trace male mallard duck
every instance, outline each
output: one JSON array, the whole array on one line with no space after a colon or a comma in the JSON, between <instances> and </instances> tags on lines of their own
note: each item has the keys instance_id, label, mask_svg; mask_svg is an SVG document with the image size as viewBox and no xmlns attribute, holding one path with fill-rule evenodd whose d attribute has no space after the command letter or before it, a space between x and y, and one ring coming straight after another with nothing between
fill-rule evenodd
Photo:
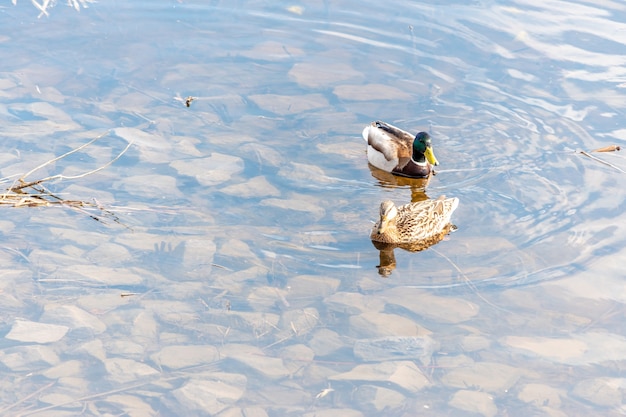
<instances>
[{"instance_id":1,"label":"male mallard duck","mask_svg":"<svg viewBox=\"0 0 626 417\"><path fill-rule=\"evenodd\" d=\"M384 171L397 175L414 178L424 178L429 177L432 171L432 165L438 165L438 161L434 155L429 134L425 132L421 132L414 136L396 127L381 121L375 121L363 129L362 136L368 144L367 151L368 160L370 164Z\"/></svg>"},{"instance_id":2,"label":"male mallard duck","mask_svg":"<svg viewBox=\"0 0 626 417\"><path fill-rule=\"evenodd\" d=\"M446 198L442 196L435 200L427 200L406 204L398 207L391 201L383 201L380 206L380 219L375 225L370 235L371 241L387 244L397 245L412 250L420 250L440 241L450 231L453 226L450 222L451 215L457 207L459 202L458 198Z\"/></svg>"}]
</instances>

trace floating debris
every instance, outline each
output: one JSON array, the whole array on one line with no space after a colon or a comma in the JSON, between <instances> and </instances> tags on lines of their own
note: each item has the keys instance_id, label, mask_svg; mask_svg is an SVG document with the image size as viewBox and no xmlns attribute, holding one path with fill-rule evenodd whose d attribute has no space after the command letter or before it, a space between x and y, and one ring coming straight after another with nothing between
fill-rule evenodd
<instances>
[{"instance_id":1,"label":"floating debris","mask_svg":"<svg viewBox=\"0 0 626 417\"><path fill-rule=\"evenodd\" d=\"M38 207L61 206L69 207L84 213L93 219L98 221L103 222L102 218L89 212L90 210L99 212L119 223L119 218L112 212L106 209L99 203L95 200L91 202L79 200L72 200L61 198L45 188L43 184L50 181L57 180L79 179L95 173L104 169L116 161L129 149L133 142L130 140L126 147L114 158L102 166L90 171L81 174L73 175L68 175L58 174L32 181L26 179L33 173L66 157L84 149L106 135L105 133L74 149L62 155L45 162L25 174L21 175L17 180L0 195L0 206L23 207ZM0 182L6 182L11 176L0 179Z\"/></svg>"},{"instance_id":2,"label":"floating debris","mask_svg":"<svg viewBox=\"0 0 626 417\"><path fill-rule=\"evenodd\" d=\"M621 149L621 147L617 145L610 145L608 146L607 146L590 151L593 152L609 152L620 151Z\"/></svg>"},{"instance_id":3,"label":"floating debris","mask_svg":"<svg viewBox=\"0 0 626 417\"><path fill-rule=\"evenodd\" d=\"M297 15L302 15L304 11L304 8L300 6L296 6L295 5L287 7L287 11Z\"/></svg>"},{"instance_id":4,"label":"floating debris","mask_svg":"<svg viewBox=\"0 0 626 417\"><path fill-rule=\"evenodd\" d=\"M180 95L181 94L176 94L176 97L175 95L174 100L184 103L185 106L189 108L194 100L198 99L198 97L188 96L187 97L183 99Z\"/></svg>"},{"instance_id":5,"label":"floating debris","mask_svg":"<svg viewBox=\"0 0 626 417\"><path fill-rule=\"evenodd\" d=\"M591 155L591 153L586 151L579 151L578 153L587 157L595 161L613 168L622 173L626 173L625 171L618 167L614 165L595 156ZM622 148L616 145L611 145L606 147L600 148L590 152L609 152L618 151Z\"/></svg>"},{"instance_id":6,"label":"floating debris","mask_svg":"<svg viewBox=\"0 0 626 417\"><path fill-rule=\"evenodd\" d=\"M315 396L315 399L319 399L323 398L329 394L330 393L335 391L334 389L330 387L330 383L329 386L329 387L322 390Z\"/></svg>"}]
</instances>

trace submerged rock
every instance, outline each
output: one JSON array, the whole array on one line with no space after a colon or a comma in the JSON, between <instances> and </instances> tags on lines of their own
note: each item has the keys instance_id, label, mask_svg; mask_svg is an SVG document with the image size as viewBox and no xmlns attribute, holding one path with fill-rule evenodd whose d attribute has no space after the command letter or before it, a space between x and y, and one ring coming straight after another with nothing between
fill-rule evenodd
<instances>
[{"instance_id":1,"label":"submerged rock","mask_svg":"<svg viewBox=\"0 0 626 417\"><path fill-rule=\"evenodd\" d=\"M215 415L225 409L239 400L246 390L247 379L244 375L223 373L214 373L209 376L205 376L201 379L191 379L184 385L173 392L174 396L181 404L190 409L199 410L210 415Z\"/></svg>"},{"instance_id":2,"label":"submerged rock","mask_svg":"<svg viewBox=\"0 0 626 417\"><path fill-rule=\"evenodd\" d=\"M21 342L48 343L55 342L61 339L65 336L69 329L67 326L29 321L25 320L16 320L8 334L4 337L7 339L13 340Z\"/></svg>"},{"instance_id":3,"label":"submerged rock","mask_svg":"<svg viewBox=\"0 0 626 417\"><path fill-rule=\"evenodd\" d=\"M403 389L409 392L415 393L431 385L430 381L412 361L388 361L382 363L358 365L350 371L332 376L328 379L336 381L350 381L354 382L359 381L384 384L386 385L390 383Z\"/></svg>"},{"instance_id":4,"label":"submerged rock","mask_svg":"<svg viewBox=\"0 0 626 417\"><path fill-rule=\"evenodd\" d=\"M498 411L491 395L485 392L465 390L460 390L455 393L449 403L452 407L473 413L477 413L487 417L492 417L496 415Z\"/></svg>"},{"instance_id":5,"label":"submerged rock","mask_svg":"<svg viewBox=\"0 0 626 417\"><path fill-rule=\"evenodd\" d=\"M420 360L422 364L429 364L433 352L436 348L436 343L429 337L397 337L391 336L381 338L356 340L354 347L354 356L366 362L378 362L390 360L404 360L413 359Z\"/></svg>"},{"instance_id":6,"label":"submerged rock","mask_svg":"<svg viewBox=\"0 0 626 417\"><path fill-rule=\"evenodd\" d=\"M626 385L626 379L622 378L604 378L594 378L581 381L574 387L573 395L584 400L596 405L606 407L618 407L623 404L623 399L622 390Z\"/></svg>"}]
</instances>

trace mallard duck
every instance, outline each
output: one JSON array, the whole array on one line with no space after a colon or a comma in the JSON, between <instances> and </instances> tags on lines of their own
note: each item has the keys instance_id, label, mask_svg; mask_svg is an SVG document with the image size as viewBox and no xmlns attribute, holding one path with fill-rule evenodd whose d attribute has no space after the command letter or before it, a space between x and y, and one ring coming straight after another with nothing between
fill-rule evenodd
<instances>
[{"instance_id":1,"label":"mallard duck","mask_svg":"<svg viewBox=\"0 0 626 417\"><path fill-rule=\"evenodd\" d=\"M450 231L453 226L450 222L451 215L457 207L459 202L458 198L447 198L442 196L435 200L426 200L407 204L397 207L391 200L383 201L380 206L380 218L371 231L370 237L373 242L395 245L412 250L420 250L440 241ZM382 247L386 245L374 245Z\"/></svg>"},{"instance_id":2,"label":"mallard duck","mask_svg":"<svg viewBox=\"0 0 626 417\"><path fill-rule=\"evenodd\" d=\"M415 136L392 125L381 121L375 121L363 129L362 136L368 144L367 151L368 160L370 164L384 171L397 175L413 178L428 178L432 172L432 166L437 166L438 162L434 154L429 133L421 132Z\"/></svg>"}]
</instances>

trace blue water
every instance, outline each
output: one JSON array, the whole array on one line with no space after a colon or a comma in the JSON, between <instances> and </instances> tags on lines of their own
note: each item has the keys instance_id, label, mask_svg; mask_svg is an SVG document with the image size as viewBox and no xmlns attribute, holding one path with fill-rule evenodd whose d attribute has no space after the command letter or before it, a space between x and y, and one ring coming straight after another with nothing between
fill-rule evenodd
<instances>
[{"instance_id":1,"label":"blue water","mask_svg":"<svg viewBox=\"0 0 626 417\"><path fill-rule=\"evenodd\" d=\"M0 7L0 49L1 177L19 175L104 133L95 145L32 174L31 178L87 172L112 160L132 141L130 149L111 166L85 178L50 182L46 187L66 198L96 201L116 214L120 223L101 212L101 223L72 208L3 208L3 259L6 270L0 301L5 337L0 345L4 412L27 416L48 409L89 415L118 414L157 415L235 413L246 407L263 407L269 415L299 415L315 411L346 415L333 409L352 409L356 415L406 415L428 408L438 415L538 415L547 398L528 398L536 380L561 393L545 413L619 415L619 400L589 401L578 381L607 382L614 399L621 395L621 379L604 361L622 361L623 356L591 354L562 358L549 349L553 341L561 351L585 342L589 353L599 331L611 335L609 350L621 351L623 328L611 313L623 306L624 213L626 194L622 185L626 165L622 152L580 154L609 144L624 145L625 13L620 3L506 1L502 2L390 2L331 2L271 5L264 2L76 2L79 11L60 2L42 14L30 1ZM452 218L459 229L434 247L417 254L395 249L396 267L386 279L378 274L379 255L367 237L382 199L405 203L420 194L408 182L377 178L368 167L360 130L376 118L413 131L429 131L440 165L425 194L457 196L461 204ZM417 327L427 329L440 346L424 369L433 386L417 393L376 378L341 383L334 378L360 364L350 353L355 340L381 336L412 336ZM452 368L495 363L537 372L491 389L471 380L465 390L489 392L491 406L475 410L454 399L465 391L454 385L444 358L454 358ZM398 288L448 301L468 305L476 313L447 321L445 302L426 313L390 296ZM69 332L61 340L35 343L10 331L22 320L68 326ZM206 344L222 350L220 358L192 359L184 366L164 365L155 356L181 346L205 349ZM233 353L244 346L254 347L271 364L261 370ZM390 403L351 396L372 386L392 390ZM379 321L414 322L411 330L376 325ZM461 347L470 335L485 341L476 350ZM47 352L43 359L26 354L35 345ZM213 384L221 379L228 381L229 395ZM60 314L57 306L72 306L72 314ZM78 320L75 306L91 318ZM330 385L334 391L315 398Z\"/></svg>"}]
</instances>

